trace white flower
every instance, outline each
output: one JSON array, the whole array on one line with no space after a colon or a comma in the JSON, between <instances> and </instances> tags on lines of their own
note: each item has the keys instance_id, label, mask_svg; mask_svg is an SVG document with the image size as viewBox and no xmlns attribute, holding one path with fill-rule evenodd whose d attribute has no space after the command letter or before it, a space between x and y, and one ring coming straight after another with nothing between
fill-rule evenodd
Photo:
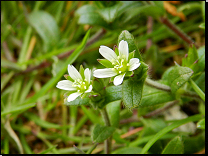
<instances>
[{"instance_id":1,"label":"white flower","mask_svg":"<svg viewBox=\"0 0 208 156\"><path fill-rule=\"evenodd\" d=\"M113 82L116 86L121 84L123 82L124 76L130 73L132 73L133 70L137 69L140 65L141 64L139 59L137 58L132 58L133 56L129 57L129 53L128 44L126 41L122 40L123 41L120 41L118 49L119 53L117 55L113 50L106 46L100 46L99 51L99 52L103 57L107 59L108 60L102 59L104 60L99 60L100 63L107 67L108 68L102 69L98 69L94 71L94 76L98 78L104 78L111 77L115 77ZM131 53L134 54L134 52Z\"/></svg>"},{"instance_id":2,"label":"white flower","mask_svg":"<svg viewBox=\"0 0 208 156\"><path fill-rule=\"evenodd\" d=\"M56 86L57 88L70 91L75 91L75 92L69 95L67 99L68 102L75 100L77 97L85 93L93 91L92 90L92 86L90 81L91 75L91 71L87 68L84 70L82 66L80 68L80 74L77 70L73 65L68 65L68 74L69 72L68 80L65 80L59 81L57 85ZM81 69L82 67L82 71Z\"/></svg>"}]
</instances>

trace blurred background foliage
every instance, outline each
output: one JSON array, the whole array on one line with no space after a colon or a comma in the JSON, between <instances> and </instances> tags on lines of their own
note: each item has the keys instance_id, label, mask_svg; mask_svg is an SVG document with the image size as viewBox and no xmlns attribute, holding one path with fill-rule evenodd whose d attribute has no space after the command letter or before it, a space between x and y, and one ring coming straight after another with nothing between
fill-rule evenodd
<instances>
[{"instance_id":1,"label":"blurred background foliage","mask_svg":"<svg viewBox=\"0 0 208 156\"><path fill-rule=\"evenodd\" d=\"M170 67L174 65L174 61L182 66L182 60L189 50L189 44L181 38L166 25L161 21L161 17L166 18L180 30L189 36L202 51L205 44L205 2L199 1L158 1L153 2L149 1L23 1L1 1L1 131L1 153L6 154L25 153L29 154L36 153L53 153L58 154L77 153L71 145L75 145L85 151L89 150L93 145L90 134L94 124L103 122L98 111L91 108L83 106L79 107L67 106L63 104L63 100L64 91L58 89L54 86L60 79L64 79L63 75L66 71L64 66L68 61L78 69L81 63L86 68L103 68L96 60L101 57L98 51L100 44L113 48L113 46L118 44L117 39L122 30L127 30L135 37L135 43L141 54L144 62L149 65L148 76L153 79L157 80L161 79L164 72ZM139 153L148 140L156 133L168 125L170 121L166 121L163 116L158 116L153 118L138 120L138 116L142 116L159 107L153 106L138 109L136 108L130 111L121 107L120 116L120 124L113 136L114 142L113 149L113 153ZM187 154L201 152L205 152L204 149L205 134L203 128L193 131L195 132L185 131L169 132L160 139L149 149L148 153L168 153L170 147L165 145L173 143L183 146L183 150L177 151ZM184 99L183 105L180 106L180 111L184 112L188 115L201 114L205 115L205 110L204 103L191 100ZM202 69L200 74L194 79L201 89L205 92L205 73ZM92 153L102 153L104 145L100 144ZM89 40L83 38L90 27L91 29ZM77 49L76 54L69 58L73 52L79 45L81 50ZM136 129L138 127L143 127L143 129ZM132 132L135 127L136 132ZM78 50L81 54L78 56ZM83 44L80 45L83 39Z\"/></svg>"}]
</instances>

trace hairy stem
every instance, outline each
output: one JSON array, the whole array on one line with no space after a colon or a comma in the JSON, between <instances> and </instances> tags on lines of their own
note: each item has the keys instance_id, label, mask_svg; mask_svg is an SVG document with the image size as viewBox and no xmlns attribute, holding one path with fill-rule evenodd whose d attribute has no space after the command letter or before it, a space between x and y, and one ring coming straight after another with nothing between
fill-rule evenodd
<instances>
[{"instance_id":1,"label":"hairy stem","mask_svg":"<svg viewBox=\"0 0 208 156\"><path fill-rule=\"evenodd\" d=\"M150 79L146 78L145 83L148 85L158 89L170 92L171 90L172 89L168 86L157 82Z\"/></svg>"},{"instance_id":2,"label":"hairy stem","mask_svg":"<svg viewBox=\"0 0 208 156\"><path fill-rule=\"evenodd\" d=\"M194 42L190 37L174 24L166 17L160 17L159 20L176 34L183 40L190 45L193 44L198 48L199 46L194 43Z\"/></svg>"}]
</instances>

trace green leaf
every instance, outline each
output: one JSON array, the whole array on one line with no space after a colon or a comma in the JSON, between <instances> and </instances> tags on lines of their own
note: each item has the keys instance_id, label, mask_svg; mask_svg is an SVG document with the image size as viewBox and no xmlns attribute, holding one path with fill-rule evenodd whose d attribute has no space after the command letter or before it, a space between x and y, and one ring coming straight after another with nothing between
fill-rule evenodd
<instances>
[{"instance_id":1,"label":"green leaf","mask_svg":"<svg viewBox=\"0 0 208 156\"><path fill-rule=\"evenodd\" d=\"M83 66L81 64L80 67L79 72L83 79L85 79L84 70Z\"/></svg>"},{"instance_id":2,"label":"green leaf","mask_svg":"<svg viewBox=\"0 0 208 156\"><path fill-rule=\"evenodd\" d=\"M96 124L93 130L92 134L92 138L93 142L100 143L102 142L111 136L115 130L115 127L104 126L97 124Z\"/></svg>"},{"instance_id":3,"label":"green leaf","mask_svg":"<svg viewBox=\"0 0 208 156\"><path fill-rule=\"evenodd\" d=\"M194 62L198 59L198 54L196 49L194 45L191 45L188 52L188 56L184 58L183 58L182 62L182 66L191 67Z\"/></svg>"},{"instance_id":4,"label":"green leaf","mask_svg":"<svg viewBox=\"0 0 208 156\"><path fill-rule=\"evenodd\" d=\"M126 80L123 82L122 89L122 96L124 104L127 108L131 109L136 107L139 106L140 103L142 98L143 87L145 79L143 79L139 81L133 81L129 79L130 80Z\"/></svg>"},{"instance_id":5,"label":"green leaf","mask_svg":"<svg viewBox=\"0 0 208 156\"><path fill-rule=\"evenodd\" d=\"M105 102L106 104L113 101L120 100L122 97L122 85L118 85L120 86L112 86L106 87L105 91L106 89L106 93Z\"/></svg>"},{"instance_id":6,"label":"green leaf","mask_svg":"<svg viewBox=\"0 0 208 156\"><path fill-rule=\"evenodd\" d=\"M110 61L105 59L97 59L98 62L107 68L113 68L114 67Z\"/></svg>"},{"instance_id":7,"label":"green leaf","mask_svg":"<svg viewBox=\"0 0 208 156\"><path fill-rule=\"evenodd\" d=\"M179 136L177 136L171 140L166 146L162 152L162 154L183 154L184 152L184 146L182 140L183 139Z\"/></svg>"},{"instance_id":8,"label":"green leaf","mask_svg":"<svg viewBox=\"0 0 208 156\"><path fill-rule=\"evenodd\" d=\"M144 79L146 79L147 75L148 67L149 66L142 61L140 61L141 64L140 65L137 69L132 72L134 72L134 76L130 78L131 80L136 81Z\"/></svg>"},{"instance_id":9,"label":"green leaf","mask_svg":"<svg viewBox=\"0 0 208 156\"><path fill-rule=\"evenodd\" d=\"M201 119L197 124L197 128L201 129L205 129L205 118Z\"/></svg>"},{"instance_id":10,"label":"green leaf","mask_svg":"<svg viewBox=\"0 0 208 156\"><path fill-rule=\"evenodd\" d=\"M85 5L81 7L76 11L76 14L80 15L79 16L78 23L81 24L97 25L105 27L109 26L108 25L103 19L97 12L97 10L96 12L97 8L91 5Z\"/></svg>"},{"instance_id":11,"label":"green leaf","mask_svg":"<svg viewBox=\"0 0 208 156\"><path fill-rule=\"evenodd\" d=\"M103 18L107 23L109 23L113 22L113 21L116 17L118 9L120 5L120 3L113 6L109 7L107 7L102 9L98 9L97 11Z\"/></svg>"},{"instance_id":12,"label":"green leaf","mask_svg":"<svg viewBox=\"0 0 208 156\"><path fill-rule=\"evenodd\" d=\"M164 135L170 131L180 126L189 122L192 122L200 120L202 118L201 115L197 114L198 115L194 115L190 117L177 121L166 127L160 131L156 134L155 135L153 138L148 141L148 142L143 148L140 154L145 154L154 143Z\"/></svg>"},{"instance_id":13,"label":"green leaf","mask_svg":"<svg viewBox=\"0 0 208 156\"><path fill-rule=\"evenodd\" d=\"M87 42L87 40L90 34L90 32L91 28L90 30L88 30L84 38L83 38L82 42L75 50L67 59L64 64L62 69L57 73L57 75L50 80L43 86L39 92L38 92L25 103L30 103L35 102L39 99L38 98L45 94L50 88L54 87L54 86L60 79L64 74L65 73L68 66L68 64L72 64L83 50L84 49Z\"/></svg>"},{"instance_id":14,"label":"green leaf","mask_svg":"<svg viewBox=\"0 0 208 156\"><path fill-rule=\"evenodd\" d=\"M190 68L186 67L175 66L169 73L168 77L168 81L171 88L171 91L174 93L181 87L189 80L193 73L193 72Z\"/></svg>"},{"instance_id":15,"label":"green leaf","mask_svg":"<svg viewBox=\"0 0 208 156\"><path fill-rule=\"evenodd\" d=\"M119 101L110 102L112 103L107 104L106 108L108 113L109 118L111 125L111 126L118 127L120 119L120 113L119 115L120 111L120 106L121 100L117 100Z\"/></svg>"},{"instance_id":16,"label":"green leaf","mask_svg":"<svg viewBox=\"0 0 208 156\"><path fill-rule=\"evenodd\" d=\"M198 61L199 71L204 71L205 67L205 46L200 47L197 51L198 53Z\"/></svg>"},{"instance_id":17,"label":"green leaf","mask_svg":"<svg viewBox=\"0 0 208 156\"><path fill-rule=\"evenodd\" d=\"M116 150L111 153L113 154L131 154L140 153L142 149L141 147L121 147L123 148L116 149Z\"/></svg>"},{"instance_id":18,"label":"green leaf","mask_svg":"<svg viewBox=\"0 0 208 156\"><path fill-rule=\"evenodd\" d=\"M8 109L10 110L6 109L1 112L1 116L4 116L11 113L18 113L16 112L23 113L19 111L21 111L26 110L35 106L37 104L35 103L29 103L29 104L15 105L14 105L10 108Z\"/></svg>"},{"instance_id":19,"label":"green leaf","mask_svg":"<svg viewBox=\"0 0 208 156\"><path fill-rule=\"evenodd\" d=\"M168 92L154 88L147 85L144 85L143 91L142 100L139 106L140 107L145 107L152 106L165 103L169 101L171 101L175 99L171 93L169 92Z\"/></svg>"},{"instance_id":20,"label":"green leaf","mask_svg":"<svg viewBox=\"0 0 208 156\"><path fill-rule=\"evenodd\" d=\"M57 44L59 40L60 34L60 32L57 24L54 18L48 13L44 11L37 11L30 13L28 17L29 22L31 26L35 29L40 36L44 42L44 51L47 51L55 47L56 47Z\"/></svg>"},{"instance_id":21,"label":"green leaf","mask_svg":"<svg viewBox=\"0 0 208 156\"><path fill-rule=\"evenodd\" d=\"M133 52L135 49L135 56L137 59L138 57L141 62L142 60L142 58L138 49L134 41L134 39L133 35L126 30L122 31L118 38L118 42L119 44L121 40L127 41L129 49L129 52Z\"/></svg>"}]
</instances>

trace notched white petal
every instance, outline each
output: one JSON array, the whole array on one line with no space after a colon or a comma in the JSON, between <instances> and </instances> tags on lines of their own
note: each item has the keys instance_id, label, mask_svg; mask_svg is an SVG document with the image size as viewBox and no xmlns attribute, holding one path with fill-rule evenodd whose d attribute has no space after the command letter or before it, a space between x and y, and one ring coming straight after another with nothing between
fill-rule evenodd
<instances>
[{"instance_id":1,"label":"notched white petal","mask_svg":"<svg viewBox=\"0 0 208 156\"><path fill-rule=\"evenodd\" d=\"M71 85L74 83L68 80L61 80L63 81L59 81L56 86L57 88L65 90L69 90L72 91L77 89Z\"/></svg>"},{"instance_id":2,"label":"notched white petal","mask_svg":"<svg viewBox=\"0 0 208 156\"><path fill-rule=\"evenodd\" d=\"M74 100L79 96L83 93L80 93L76 92L71 94L70 94L67 99L68 102L70 102Z\"/></svg>"},{"instance_id":3,"label":"notched white petal","mask_svg":"<svg viewBox=\"0 0 208 156\"><path fill-rule=\"evenodd\" d=\"M117 59L117 55L116 54L113 50L106 46L100 46L99 51L100 54L105 58L110 61L115 60Z\"/></svg>"},{"instance_id":4,"label":"notched white petal","mask_svg":"<svg viewBox=\"0 0 208 156\"><path fill-rule=\"evenodd\" d=\"M123 81L125 74L121 74L123 75L119 75L115 77L113 82L115 86L116 86L120 85Z\"/></svg>"},{"instance_id":5,"label":"notched white petal","mask_svg":"<svg viewBox=\"0 0 208 156\"><path fill-rule=\"evenodd\" d=\"M90 72L89 68L86 68L84 72L85 78L86 79L89 84L90 82L91 74L91 70Z\"/></svg>"},{"instance_id":6,"label":"notched white petal","mask_svg":"<svg viewBox=\"0 0 208 156\"><path fill-rule=\"evenodd\" d=\"M82 78L80 74L77 70L73 65L68 65L68 72L71 78L75 80L80 79L82 80Z\"/></svg>"},{"instance_id":7,"label":"notched white petal","mask_svg":"<svg viewBox=\"0 0 208 156\"><path fill-rule=\"evenodd\" d=\"M92 90L92 85L90 85L87 91L84 92L88 93L86 92L91 92Z\"/></svg>"},{"instance_id":8,"label":"notched white petal","mask_svg":"<svg viewBox=\"0 0 208 156\"><path fill-rule=\"evenodd\" d=\"M93 77L102 78L112 77L118 74L117 73L117 72L112 69L114 68L106 68L104 69L99 69L95 70L93 74L95 76Z\"/></svg>"},{"instance_id":9,"label":"notched white petal","mask_svg":"<svg viewBox=\"0 0 208 156\"><path fill-rule=\"evenodd\" d=\"M132 71L136 69L140 66L141 63L138 62L140 62L138 58L132 58L131 60L130 58L129 65L129 71Z\"/></svg>"},{"instance_id":10,"label":"notched white petal","mask_svg":"<svg viewBox=\"0 0 208 156\"><path fill-rule=\"evenodd\" d=\"M126 41L122 40L123 41L120 41L118 49L119 49L119 56L121 56L125 55L127 61L128 59L129 54L128 43Z\"/></svg>"}]
</instances>

